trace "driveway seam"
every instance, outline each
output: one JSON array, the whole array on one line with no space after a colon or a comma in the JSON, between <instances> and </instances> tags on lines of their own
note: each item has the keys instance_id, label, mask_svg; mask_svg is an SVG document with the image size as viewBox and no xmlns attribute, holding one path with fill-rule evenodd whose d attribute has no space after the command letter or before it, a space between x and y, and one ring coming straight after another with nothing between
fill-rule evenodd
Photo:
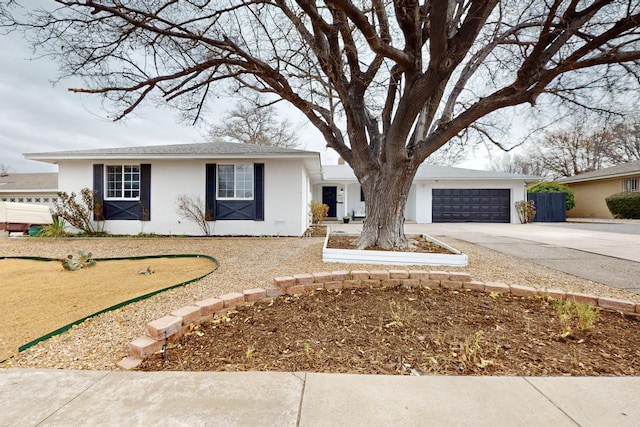
<instances>
[{"instance_id":1,"label":"driveway seam","mask_svg":"<svg viewBox=\"0 0 640 427\"><path fill-rule=\"evenodd\" d=\"M530 381L527 377L522 377L524 380L526 382L541 395L549 402L561 412L570 420L577 426L581 425L568 413L554 401L550 398Z\"/></svg>"},{"instance_id":2,"label":"driveway seam","mask_svg":"<svg viewBox=\"0 0 640 427\"><path fill-rule=\"evenodd\" d=\"M307 377L307 372L303 373L302 383L302 387L298 408L298 410L296 422L296 427L299 427L300 425L302 410L303 402L305 394L306 383Z\"/></svg>"},{"instance_id":3,"label":"driveway seam","mask_svg":"<svg viewBox=\"0 0 640 427\"><path fill-rule=\"evenodd\" d=\"M105 370L103 375L97 379L84 389L79 392L74 396L59 406L56 410L49 414L37 423L34 425L40 426L52 417L59 413L63 409L93 387L98 383L105 379L105 378L113 372Z\"/></svg>"}]
</instances>

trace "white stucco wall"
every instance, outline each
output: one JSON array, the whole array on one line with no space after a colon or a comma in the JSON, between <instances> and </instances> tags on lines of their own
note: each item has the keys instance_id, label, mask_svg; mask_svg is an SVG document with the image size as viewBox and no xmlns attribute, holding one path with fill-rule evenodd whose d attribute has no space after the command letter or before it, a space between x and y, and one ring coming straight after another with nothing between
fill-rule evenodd
<instances>
[{"instance_id":1,"label":"white stucco wall","mask_svg":"<svg viewBox=\"0 0 640 427\"><path fill-rule=\"evenodd\" d=\"M176 199L178 195L199 196L203 203L205 199L205 164L210 163L264 163L264 184L265 190L264 221L222 220L211 222L212 235L269 235L300 236L307 227L306 209L308 193L307 174L300 159L235 159L161 160L132 159L114 162L99 160L60 161L59 166L59 190L78 194L82 188L93 188L93 164L134 164L147 163L151 164L151 221L128 221L116 220L106 221L105 231L115 234L126 234L151 233L175 235L202 235L196 224L180 218L176 212Z\"/></svg>"},{"instance_id":2,"label":"white stucco wall","mask_svg":"<svg viewBox=\"0 0 640 427\"><path fill-rule=\"evenodd\" d=\"M345 186L347 195L344 208L346 213L340 216L346 215L353 215L353 211L360 212L364 212L365 208L365 204L360 198L360 183L353 183Z\"/></svg>"},{"instance_id":3,"label":"white stucco wall","mask_svg":"<svg viewBox=\"0 0 640 427\"><path fill-rule=\"evenodd\" d=\"M258 224L260 221L253 221L253 224L243 224L255 230L252 235L268 234L266 235L300 236L307 228L306 212L308 204L306 200L307 194L307 174L300 160L270 160L264 161L256 158L255 162L263 162L265 166L265 224ZM247 223L250 221L239 221Z\"/></svg>"},{"instance_id":4,"label":"white stucco wall","mask_svg":"<svg viewBox=\"0 0 640 427\"><path fill-rule=\"evenodd\" d=\"M405 211L405 217L407 221L414 221L418 223L432 223L432 189L510 189L511 209L510 219L512 223L520 223L514 206L517 201L524 200L526 196L525 187L525 182L521 180L434 180L430 181L416 181L411 187ZM364 207L364 202L360 202L360 185L356 183L345 184L341 183L321 183L314 186L313 193L317 201L322 199L322 186L333 185L346 188L346 209L349 214L354 210ZM338 220L342 215L340 210L342 205L338 204Z\"/></svg>"}]
</instances>

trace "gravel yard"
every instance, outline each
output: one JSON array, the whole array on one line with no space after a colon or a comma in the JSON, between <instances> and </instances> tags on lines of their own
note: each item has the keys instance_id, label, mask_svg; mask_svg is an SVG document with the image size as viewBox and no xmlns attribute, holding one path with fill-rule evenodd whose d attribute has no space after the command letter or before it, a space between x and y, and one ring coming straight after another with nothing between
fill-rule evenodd
<instances>
[{"instance_id":1,"label":"gravel yard","mask_svg":"<svg viewBox=\"0 0 640 427\"><path fill-rule=\"evenodd\" d=\"M198 282L157 295L151 298L93 318L66 333L39 344L6 361L1 367L92 369L116 369L115 363L127 355L128 343L144 333L146 323L163 316L176 309L196 301L221 295L229 292L269 285L274 277L323 271L366 269L382 269L388 267L348 264L324 264L321 258L323 239L318 237L306 238L165 238L43 239L25 238L0 240L0 256L34 256L60 258L79 250L92 251L95 258L174 254L202 254L212 256L220 262L220 266L215 272ZM429 267L433 270L439 269L468 271L475 280L527 285L541 289L556 288L640 302L640 296L626 292L533 264L464 242L437 237L469 255L469 266L465 269Z\"/></svg>"}]
</instances>

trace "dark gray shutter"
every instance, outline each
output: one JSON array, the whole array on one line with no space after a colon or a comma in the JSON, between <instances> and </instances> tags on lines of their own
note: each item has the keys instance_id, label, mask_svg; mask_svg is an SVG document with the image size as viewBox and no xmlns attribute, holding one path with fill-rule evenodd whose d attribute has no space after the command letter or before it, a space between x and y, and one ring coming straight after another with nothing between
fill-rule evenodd
<instances>
[{"instance_id":1,"label":"dark gray shutter","mask_svg":"<svg viewBox=\"0 0 640 427\"><path fill-rule=\"evenodd\" d=\"M254 220L259 221L264 221L264 164L260 163L255 163L254 168Z\"/></svg>"},{"instance_id":2,"label":"dark gray shutter","mask_svg":"<svg viewBox=\"0 0 640 427\"><path fill-rule=\"evenodd\" d=\"M139 219L142 221L150 221L151 217L150 204L151 176L151 164L140 164L140 204L141 210Z\"/></svg>"},{"instance_id":3,"label":"dark gray shutter","mask_svg":"<svg viewBox=\"0 0 640 427\"><path fill-rule=\"evenodd\" d=\"M93 189L95 192L95 202L97 206L104 207L104 164L93 164ZM98 210L103 212L102 213L103 218L96 218L95 214L96 212L94 209L94 220L101 220L106 219L103 209Z\"/></svg>"},{"instance_id":4,"label":"dark gray shutter","mask_svg":"<svg viewBox=\"0 0 640 427\"><path fill-rule=\"evenodd\" d=\"M208 215L208 220L216 220L216 211L215 207L216 201L216 164L206 164L205 189L205 202L206 208Z\"/></svg>"}]
</instances>

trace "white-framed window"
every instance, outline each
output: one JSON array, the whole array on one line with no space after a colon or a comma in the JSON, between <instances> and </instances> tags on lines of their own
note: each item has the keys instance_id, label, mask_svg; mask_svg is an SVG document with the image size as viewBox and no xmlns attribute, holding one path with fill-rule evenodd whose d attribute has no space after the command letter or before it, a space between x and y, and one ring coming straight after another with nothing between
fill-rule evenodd
<instances>
[{"instance_id":1,"label":"white-framed window","mask_svg":"<svg viewBox=\"0 0 640 427\"><path fill-rule=\"evenodd\" d=\"M253 164L217 164L217 199L231 199L252 200L254 196L254 169Z\"/></svg>"},{"instance_id":2,"label":"white-framed window","mask_svg":"<svg viewBox=\"0 0 640 427\"><path fill-rule=\"evenodd\" d=\"M139 199L140 193L140 165L106 165L106 190L105 199Z\"/></svg>"},{"instance_id":3,"label":"white-framed window","mask_svg":"<svg viewBox=\"0 0 640 427\"><path fill-rule=\"evenodd\" d=\"M639 188L639 179L638 177L635 177L631 178L625 178L623 181L623 191L626 192L636 192L640 191Z\"/></svg>"}]
</instances>

